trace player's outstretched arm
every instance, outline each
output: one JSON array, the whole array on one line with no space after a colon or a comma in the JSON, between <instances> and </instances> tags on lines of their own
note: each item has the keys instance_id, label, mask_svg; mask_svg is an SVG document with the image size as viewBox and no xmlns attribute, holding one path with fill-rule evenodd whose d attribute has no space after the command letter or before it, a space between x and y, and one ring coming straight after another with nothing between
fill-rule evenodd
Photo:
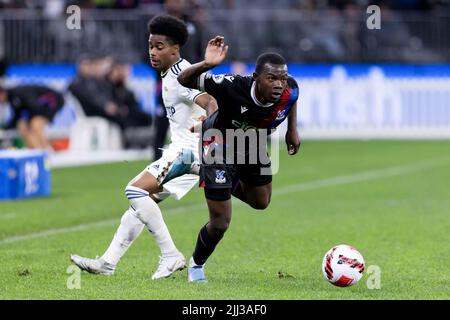
<instances>
[{"instance_id":1,"label":"player's outstretched arm","mask_svg":"<svg viewBox=\"0 0 450 320\"><path fill-rule=\"evenodd\" d=\"M291 109L288 115L288 127L285 138L289 155L293 155L297 153L300 147L301 142L300 139L297 128L297 101L291 108Z\"/></svg>"},{"instance_id":2,"label":"player's outstretched arm","mask_svg":"<svg viewBox=\"0 0 450 320\"><path fill-rule=\"evenodd\" d=\"M222 63L225 59L228 48L225 44L224 37L220 36L216 36L215 38L211 39L208 43L205 53L205 59L198 63L192 65L181 72L177 79L180 84L184 86L189 88L196 89L197 85L198 77L203 73L209 70Z\"/></svg>"}]
</instances>

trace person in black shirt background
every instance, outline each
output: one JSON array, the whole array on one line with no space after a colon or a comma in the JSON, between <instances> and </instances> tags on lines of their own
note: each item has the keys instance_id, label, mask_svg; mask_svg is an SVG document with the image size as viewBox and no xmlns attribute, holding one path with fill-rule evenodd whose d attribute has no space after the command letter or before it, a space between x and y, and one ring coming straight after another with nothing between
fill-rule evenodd
<instances>
[{"instance_id":1,"label":"person in black shirt background","mask_svg":"<svg viewBox=\"0 0 450 320\"><path fill-rule=\"evenodd\" d=\"M112 88L112 98L113 100L124 115L124 123L125 127L131 127L150 126L152 122L152 116L148 113L145 112L140 109L139 104L134 93L126 86L126 82L129 76L130 66L127 64L116 60L113 64L107 78Z\"/></svg>"},{"instance_id":2,"label":"person in black shirt background","mask_svg":"<svg viewBox=\"0 0 450 320\"><path fill-rule=\"evenodd\" d=\"M33 149L50 149L50 144L45 133L45 128L48 123L52 121L57 112L64 106L64 98L62 94L55 90L44 86L32 85L25 85L8 89L0 88L0 104L7 102L11 105L13 113L12 119L6 128L12 128L16 127L20 135L24 140L28 148Z\"/></svg>"}]
</instances>

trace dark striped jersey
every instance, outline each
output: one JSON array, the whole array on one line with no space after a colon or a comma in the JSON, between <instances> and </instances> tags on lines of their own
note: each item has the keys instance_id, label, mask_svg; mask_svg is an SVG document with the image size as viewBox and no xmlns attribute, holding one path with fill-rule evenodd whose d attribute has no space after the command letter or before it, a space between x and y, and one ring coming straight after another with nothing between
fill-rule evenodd
<instances>
[{"instance_id":1,"label":"dark striped jersey","mask_svg":"<svg viewBox=\"0 0 450 320\"><path fill-rule=\"evenodd\" d=\"M204 73L199 78L198 85L200 91L205 91L214 97L218 103L218 110L209 117L204 123L203 130L214 128L221 130L226 129L243 129L244 131L250 129L271 129L275 128L283 122L287 117L290 110L298 99L299 91L297 83L293 78L289 76L287 82L287 86L283 92L278 102L264 105L257 100L255 94L256 81L250 76L228 75L213 75Z\"/></svg>"}]
</instances>

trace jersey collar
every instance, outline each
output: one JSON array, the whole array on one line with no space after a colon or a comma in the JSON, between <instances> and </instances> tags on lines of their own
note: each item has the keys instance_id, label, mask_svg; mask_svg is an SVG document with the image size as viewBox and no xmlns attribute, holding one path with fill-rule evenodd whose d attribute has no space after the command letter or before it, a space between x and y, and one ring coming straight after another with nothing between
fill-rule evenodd
<instances>
[{"instance_id":1,"label":"jersey collar","mask_svg":"<svg viewBox=\"0 0 450 320\"><path fill-rule=\"evenodd\" d=\"M160 73L161 77L164 78L173 66L178 63L182 61L184 59L180 57L180 59L173 64L165 71Z\"/></svg>"},{"instance_id":2,"label":"jersey collar","mask_svg":"<svg viewBox=\"0 0 450 320\"><path fill-rule=\"evenodd\" d=\"M167 74L169 72L170 68L165 71L160 73L160 74L163 79Z\"/></svg>"},{"instance_id":3,"label":"jersey collar","mask_svg":"<svg viewBox=\"0 0 450 320\"><path fill-rule=\"evenodd\" d=\"M264 104L257 100L255 91L256 89L256 83L257 82L253 81L250 92L251 97L256 105L263 107L269 107L273 105L275 103L270 103Z\"/></svg>"}]
</instances>

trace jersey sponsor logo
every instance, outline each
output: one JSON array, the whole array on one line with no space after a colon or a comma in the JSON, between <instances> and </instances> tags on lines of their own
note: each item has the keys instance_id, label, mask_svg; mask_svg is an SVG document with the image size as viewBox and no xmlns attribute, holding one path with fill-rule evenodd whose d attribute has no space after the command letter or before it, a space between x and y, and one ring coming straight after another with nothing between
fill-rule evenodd
<instances>
[{"instance_id":1,"label":"jersey sponsor logo","mask_svg":"<svg viewBox=\"0 0 450 320\"><path fill-rule=\"evenodd\" d=\"M226 183L225 170L216 170L216 175L215 182L219 184L221 184Z\"/></svg>"},{"instance_id":2,"label":"jersey sponsor logo","mask_svg":"<svg viewBox=\"0 0 450 320\"><path fill-rule=\"evenodd\" d=\"M167 116L170 118L173 118L176 111L175 107L171 106L170 107L166 107Z\"/></svg>"},{"instance_id":3,"label":"jersey sponsor logo","mask_svg":"<svg viewBox=\"0 0 450 320\"><path fill-rule=\"evenodd\" d=\"M250 129L258 129L257 127L250 125L246 122L242 122L235 120L231 120L232 124L237 128L244 130L244 131Z\"/></svg>"},{"instance_id":4,"label":"jersey sponsor logo","mask_svg":"<svg viewBox=\"0 0 450 320\"><path fill-rule=\"evenodd\" d=\"M243 106L241 106L241 113L243 113L247 111L249 109Z\"/></svg>"}]
</instances>

